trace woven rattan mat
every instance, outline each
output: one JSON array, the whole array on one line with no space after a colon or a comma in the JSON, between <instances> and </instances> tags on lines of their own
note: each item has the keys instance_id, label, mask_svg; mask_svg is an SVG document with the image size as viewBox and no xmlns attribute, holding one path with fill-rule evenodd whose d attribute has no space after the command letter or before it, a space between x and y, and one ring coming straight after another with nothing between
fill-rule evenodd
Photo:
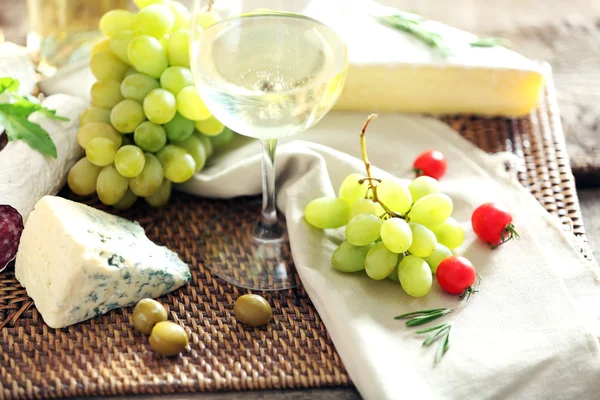
<instances>
[{"instance_id":1,"label":"woven rattan mat","mask_svg":"<svg viewBox=\"0 0 600 400\"><path fill-rule=\"evenodd\" d=\"M348 386L351 382L323 324L301 284L294 290L264 294L275 310L273 322L261 330L238 324L232 314L234 300L244 292L213 277L202 264L203 249L199 245L203 227L208 221L240 204L255 199L209 200L176 193L168 207L158 210L151 209L141 202L132 210L119 214L140 221L151 239L174 250L191 266L193 278L188 286L160 299L170 312L170 317L185 326L191 338L191 349L175 360L162 358L151 352L147 340L131 328L131 308L115 310L103 316L60 330L49 330L14 277L12 267L0 274L0 324L4 321L6 325L0 332L0 398L8 399L130 394ZM489 152L511 151L526 161L517 175L549 212L559 216L567 229L583 237L583 227L573 180L566 152L553 92L550 86L540 107L526 119L487 119L464 117L448 117L443 119L472 142Z\"/></svg>"}]
</instances>

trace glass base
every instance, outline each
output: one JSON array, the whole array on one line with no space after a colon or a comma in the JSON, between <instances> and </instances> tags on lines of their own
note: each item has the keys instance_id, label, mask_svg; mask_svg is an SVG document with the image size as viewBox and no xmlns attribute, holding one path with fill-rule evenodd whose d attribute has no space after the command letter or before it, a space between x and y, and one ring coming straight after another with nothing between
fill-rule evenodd
<instances>
[{"instance_id":1,"label":"glass base","mask_svg":"<svg viewBox=\"0 0 600 400\"><path fill-rule=\"evenodd\" d=\"M295 270L286 233L285 223L281 221L275 227L266 227L261 223L256 223L260 215L260 203L251 202L230 210L206 224L202 238L205 249L205 253L203 263L214 275L236 286L257 291L273 291L289 289L297 286Z\"/></svg>"}]
</instances>

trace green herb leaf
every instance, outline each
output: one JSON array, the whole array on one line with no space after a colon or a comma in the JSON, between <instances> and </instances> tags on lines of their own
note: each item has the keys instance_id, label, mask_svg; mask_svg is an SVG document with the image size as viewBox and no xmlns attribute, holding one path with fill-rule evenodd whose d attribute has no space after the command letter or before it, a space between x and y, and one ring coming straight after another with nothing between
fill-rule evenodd
<instances>
[{"instance_id":1,"label":"green herb leaf","mask_svg":"<svg viewBox=\"0 0 600 400\"><path fill-rule=\"evenodd\" d=\"M14 92L18 90L20 83L18 80L8 77L2 77L4 78L0 78L0 93L2 93L6 91L10 92Z\"/></svg>"},{"instance_id":2,"label":"green herb leaf","mask_svg":"<svg viewBox=\"0 0 600 400\"><path fill-rule=\"evenodd\" d=\"M11 95L11 103L0 103L0 125L4 126L9 141L22 140L26 142L32 149L36 150L45 155L57 158L57 150L55 145L48 133L39 125L28 120L28 117L34 112L39 112L51 119L63 121L68 121L68 118L56 115L56 111L48 109L24 96L15 95ZM19 81L8 77L4 77L0 79L0 93L7 92L13 92L17 90L19 86Z\"/></svg>"},{"instance_id":3,"label":"green herb leaf","mask_svg":"<svg viewBox=\"0 0 600 400\"><path fill-rule=\"evenodd\" d=\"M403 12L399 12L389 16L379 17L379 21L384 24L392 27L398 30L411 34L429 46L437 48L444 56L449 56L453 55L451 50L441 35L435 32L429 30L422 25L423 19L417 15Z\"/></svg>"},{"instance_id":4,"label":"green herb leaf","mask_svg":"<svg viewBox=\"0 0 600 400\"><path fill-rule=\"evenodd\" d=\"M441 34L430 30L422 24L427 21L418 15L397 10L394 15L385 16L377 18L380 23L410 34L433 48L437 48L444 57L452 56L453 54L448 42ZM491 47L504 46L507 42L501 38L487 37L479 37L468 44L473 47Z\"/></svg>"},{"instance_id":5,"label":"green herb leaf","mask_svg":"<svg viewBox=\"0 0 600 400\"><path fill-rule=\"evenodd\" d=\"M46 131L38 125L27 120L27 118L19 115L12 115L2 110L8 104L0 104L0 124L5 127L7 135L9 141L19 140L23 140L32 148L42 153L56 159L57 157L57 150L55 145Z\"/></svg>"},{"instance_id":6,"label":"green herb leaf","mask_svg":"<svg viewBox=\"0 0 600 400\"><path fill-rule=\"evenodd\" d=\"M475 41L468 43L473 47L485 47L483 48L491 47L495 47L504 46L505 44L505 40L500 38L488 37L478 37Z\"/></svg>"},{"instance_id":7,"label":"green herb leaf","mask_svg":"<svg viewBox=\"0 0 600 400\"><path fill-rule=\"evenodd\" d=\"M38 111L40 112L50 119L62 121L69 121L69 119L68 118L57 115L55 110L53 110L43 107L41 107Z\"/></svg>"}]
</instances>

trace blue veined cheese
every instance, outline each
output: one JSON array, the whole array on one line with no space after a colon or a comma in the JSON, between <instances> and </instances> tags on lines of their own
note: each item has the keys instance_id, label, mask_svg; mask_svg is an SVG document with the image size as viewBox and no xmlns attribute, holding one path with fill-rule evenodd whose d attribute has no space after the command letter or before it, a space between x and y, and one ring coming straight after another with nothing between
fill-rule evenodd
<instances>
[{"instance_id":1,"label":"blue veined cheese","mask_svg":"<svg viewBox=\"0 0 600 400\"><path fill-rule=\"evenodd\" d=\"M60 197L46 196L37 202L25 225L16 259L16 277L32 299L47 325L53 328L62 328L98 316L116 308L131 306L144 298L156 298L182 286L191 279L189 267L173 252L150 241L139 224Z\"/></svg>"}]
</instances>

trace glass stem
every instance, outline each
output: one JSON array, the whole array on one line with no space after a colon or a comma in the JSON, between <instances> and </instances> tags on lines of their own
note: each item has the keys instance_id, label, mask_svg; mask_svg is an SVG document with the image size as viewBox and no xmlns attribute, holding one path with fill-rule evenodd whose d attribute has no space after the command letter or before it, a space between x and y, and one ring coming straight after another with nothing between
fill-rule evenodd
<instances>
[{"instance_id":1,"label":"glass stem","mask_svg":"<svg viewBox=\"0 0 600 400\"><path fill-rule=\"evenodd\" d=\"M272 228L277 224L277 216L275 190L275 177L276 179L275 160L277 143L277 139L261 139L262 157L262 190L263 194L262 209L262 221L263 227L267 229Z\"/></svg>"}]
</instances>

